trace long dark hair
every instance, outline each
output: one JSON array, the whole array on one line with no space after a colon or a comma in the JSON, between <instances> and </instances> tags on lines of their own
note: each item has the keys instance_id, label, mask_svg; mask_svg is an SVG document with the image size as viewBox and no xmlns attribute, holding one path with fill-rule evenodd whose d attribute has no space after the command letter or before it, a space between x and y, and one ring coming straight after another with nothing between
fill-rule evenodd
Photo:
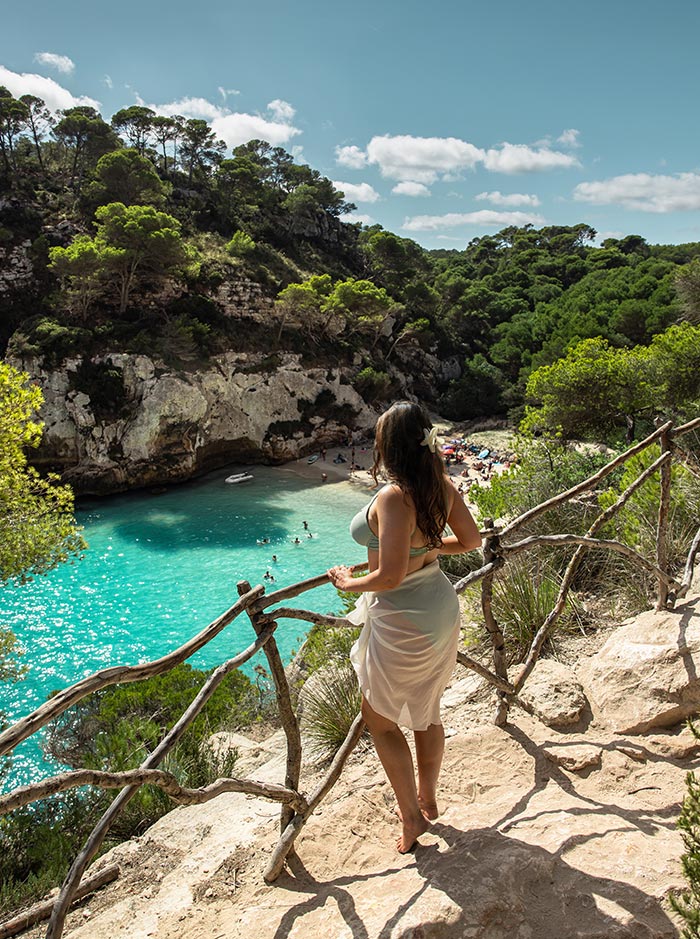
<instances>
[{"instance_id":1,"label":"long dark hair","mask_svg":"<svg viewBox=\"0 0 700 939\"><path fill-rule=\"evenodd\" d=\"M374 463L371 472L376 484L381 471L406 494L411 497L416 513L416 524L425 537L429 548L439 547L447 519L448 509L444 477L444 464L440 454L431 452L429 446L423 443L431 426L431 422L423 408L417 404L403 401L396 403L380 417L376 425Z\"/></svg>"}]
</instances>

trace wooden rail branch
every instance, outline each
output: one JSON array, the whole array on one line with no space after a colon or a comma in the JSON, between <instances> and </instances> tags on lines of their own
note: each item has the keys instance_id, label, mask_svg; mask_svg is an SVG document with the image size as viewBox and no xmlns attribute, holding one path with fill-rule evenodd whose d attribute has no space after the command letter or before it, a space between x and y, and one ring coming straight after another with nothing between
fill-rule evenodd
<instances>
[{"instance_id":1,"label":"wooden rail branch","mask_svg":"<svg viewBox=\"0 0 700 939\"><path fill-rule=\"evenodd\" d=\"M0 939L7 939L25 931L40 922L49 918L53 905L53 900L47 900L33 905L10 919L0 923ZM118 865L110 865L92 876L86 879L75 893L74 900L76 902L112 882L120 875L120 869Z\"/></svg>"},{"instance_id":2,"label":"wooden rail branch","mask_svg":"<svg viewBox=\"0 0 700 939\"><path fill-rule=\"evenodd\" d=\"M545 545L551 545L580 544L590 548L606 548L615 551L628 557L651 574L661 579L670 586L678 586L676 581L669 575L650 562L632 548L618 541L609 539L594 539L584 535L562 534L555 535L534 535L517 542L502 547L504 554L508 557L533 547Z\"/></svg>"},{"instance_id":3,"label":"wooden rail branch","mask_svg":"<svg viewBox=\"0 0 700 939\"><path fill-rule=\"evenodd\" d=\"M674 601L684 598L688 592L692 583L694 568L700 547L700 527L693 540L686 562L680 586L676 592L669 595Z\"/></svg>"},{"instance_id":4,"label":"wooden rail branch","mask_svg":"<svg viewBox=\"0 0 700 939\"><path fill-rule=\"evenodd\" d=\"M676 438L696 429L700 429L700 416L684 424L674 428L670 429L669 433L672 438Z\"/></svg>"},{"instance_id":5,"label":"wooden rail branch","mask_svg":"<svg viewBox=\"0 0 700 939\"><path fill-rule=\"evenodd\" d=\"M263 586L257 586L239 600L228 610L193 638L172 652L156 660L133 666L117 666L99 671L59 692L38 708L6 729L0 736L0 756L9 753L21 742L87 695L117 683L137 682L167 671L186 660L214 638L257 598L263 593Z\"/></svg>"},{"instance_id":6,"label":"wooden rail branch","mask_svg":"<svg viewBox=\"0 0 700 939\"><path fill-rule=\"evenodd\" d=\"M345 617L338 617L301 609L285 607L280 607L263 615L265 622L283 618L304 620L317 625L342 628L354 628L354 624L350 623Z\"/></svg>"},{"instance_id":7,"label":"wooden rail branch","mask_svg":"<svg viewBox=\"0 0 700 939\"><path fill-rule=\"evenodd\" d=\"M643 440L615 458L587 479L554 497L522 514L507 525L501 532L502 538L510 534L518 528L550 509L593 487L620 465L647 447L664 433L671 428L672 422L668 421Z\"/></svg>"},{"instance_id":8,"label":"wooden rail branch","mask_svg":"<svg viewBox=\"0 0 700 939\"><path fill-rule=\"evenodd\" d=\"M670 507L671 475L671 468L670 463L666 462L661 469L660 496L657 523L656 552L656 562L659 570L666 572L668 567L668 519ZM666 608L668 596L668 585L662 578L658 578L656 610L660 611ZM662 453L671 453L671 439L669 433L665 432L661 436L661 445Z\"/></svg>"},{"instance_id":9,"label":"wooden rail branch","mask_svg":"<svg viewBox=\"0 0 700 939\"><path fill-rule=\"evenodd\" d=\"M292 703L290 691L285 669L273 636L266 644L264 650L267 658L275 689L278 709L287 744L287 754L285 778L285 786L292 791L298 791L301 768L302 752L301 734L298 720ZM264 613L249 609L247 612L256 634L260 634L264 627L265 621ZM294 816L294 811L289 805L283 805L280 815L280 830L284 830ZM240 581L237 587L240 596L250 593L250 584L246 581Z\"/></svg>"},{"instance_id":10,"label":"wooden rail branch","mask_svg":"<svg viewBox=\"0 0 700 939\"><path fill-rule=\"evenodd\" d=\"M62 936L66 916L76 890L88 865L98 852L112 823L141 787L137 783L122 790L99 820L70 868L54 906L45 939L58 939ZM276 624L268 624L248 648L220 666L212 673L181 717L138 769L154 769L179 740L204 707L226 675L250 659L272 638Z\"/></svg>"},{"instance_id":11,"label":"wooden rail branch","mask_svg":"<svg viewBox=\"0 0 700 939\"><path fill-rule=\"evenodd\" d=\"M323 585L329 582L328 574L324 573L270 593L263 596L251 605L251 613L261 612L278 603L295 597L309 590ZM367 562L350 566L351 573L360 573L368 569Z\"/></svg>"},{"instance_id":12,"label":"wooden rail branch","mask_svg":"<svg viewBox=\"0 0 700 939\"><path fill-rule=\"evenodd\" d=\"M494 672L502 681L507 682L507 664L505 650L505 638L501 629L495 618L492 605L493 595L493 582L497 564L503 562L503 551L499 534L494 528L492 519L485 519L485 524L488 530L483 543L483 556L485 565L494 564L494 571L487 574L483 577L481 588L481 603L485 624L491 640ZM497 726L504 726L507 720L508 703L503 690L497 689L497 707L495 722Z\"/></svg>"},{"instance_id":13,"label":"wooden rail branch","mask_svg":"<svg viewBox=\"0 0 700 939\"><path fill-rule=\"evenodd\" d=\"M17 788L9 794L0 797L0 815L54 794L81 786L89 785L105 789L148 784L158 786L179 804L199 804L207 802L225 792L241 792L288 804L297 811L304 811L307 805L305 798L299 793L274 784L235 777L221 777L205 787L193 788L182 787L173 773L155 769L138 769L116 772L81 769L60 774L37 783Z\"/></svg>"},{"instance_id":14,"label":"wooden rail branch","mask_svg":"<svg viewBox=\"0 0 700 939\"><path fill-rule=\"evenodd\" d=\"M498 689L509 694L514 694L514 686L508 681L495 674L486 667L462 651L458 651L457 656L457 661L465 667L475 672L488 681Z\"/></svg>"},{"instance_id":15,"label":"wooden rail branch","mask_svg":"<svg viewBox=\"0 0 700 939\"><path fill-rule=\"evenodd\" d=\"M282 870L285 860L293 849L294 842L311 814L337 781L350 754L359 742L365 727L365 723L362 716L358 713L343 743L337 752L326 775L308 797L308 805L305 811L294 816L284 830L278 844L274 850L264 874L265 881L271 883L278 877Z\"/></svg>"},{"instance_id":16,"label":"wooden rail branch","mask_svg":"<svg viewBox=\"0 0 700 939\"><path fill-rule=\"evenodd\" d=\"M484 577L490 575L503 566L505 562L502 557L498 557L462 578L453 585L456 593L460 594L470 585L477 582Z\"/></svg>"}]
</instances>

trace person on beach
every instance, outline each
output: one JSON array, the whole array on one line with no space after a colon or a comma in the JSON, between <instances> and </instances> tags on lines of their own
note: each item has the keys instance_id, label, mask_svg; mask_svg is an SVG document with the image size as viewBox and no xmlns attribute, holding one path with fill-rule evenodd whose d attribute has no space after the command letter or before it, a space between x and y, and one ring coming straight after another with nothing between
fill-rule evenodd
<instances>
[{"instance_id":1,"label":"person on beach","mask_svg":"<svg viewBox=\"0 0 700 939\"><path fill-rule=\"evenodd\" d=\"M470 512L447 475L437 442L437 432L420 405L399 401L380 417L376 429L373 475L376 484L381 470L388 480L365 509L360 510L349 525L353 538L368 549L368 574L354 579L346 565L329 568L328 577L338 589L362 593L348 620L364 628L349 654L363 693L362 713L370 731L378 754L397 799L403 831L396 845L401 854L411 850L417 839L437 816L436 788L444 750L444 731L440 719L440 699L455 667L460 622L458 596L438 565L438 556L468 552L480 546L480 535ZM414 731L418 774L417 788L410 750L399 724ZM454 533L444 537L445 525Z\"/></svg>"}]
</instances>

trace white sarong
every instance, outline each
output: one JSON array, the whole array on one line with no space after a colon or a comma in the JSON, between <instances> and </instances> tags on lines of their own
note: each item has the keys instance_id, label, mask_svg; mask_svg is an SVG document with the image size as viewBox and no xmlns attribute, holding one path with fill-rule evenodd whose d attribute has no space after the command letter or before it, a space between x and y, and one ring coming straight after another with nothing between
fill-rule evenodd
<instances>
[{"instance_id":1,"label":"white sarong","mask_svg":"<svg viewBox=\"0 0 700 939\"><path fill-rule=\"evenodd\" d=\"M397 588L375 593L363 593L346 619L364 627L349 656L364 696L375 711L395 723L420 731L440 722L440 700L454 669L459 637L460 617L458 599L452 585L442 572L437 561L407 575Z\"/></svg>"}]
</instances>

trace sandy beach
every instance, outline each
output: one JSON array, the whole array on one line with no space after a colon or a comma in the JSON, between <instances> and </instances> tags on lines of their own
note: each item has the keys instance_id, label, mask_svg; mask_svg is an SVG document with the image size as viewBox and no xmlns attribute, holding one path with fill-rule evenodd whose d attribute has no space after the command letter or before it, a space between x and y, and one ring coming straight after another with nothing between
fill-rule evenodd
<instances>
[{"instance_id":1,"label":"sandy beach","mask_svg":"<svg viewBox=\"0 0 700 939\"><path fill-rule=\"evenodd\" d=\"M492 476L507 470L514 436L512 432L505 430L487 430L466 435L455 431L448 425L443 424L438 439L440 450L445 458L449 455L442 450L456 440L466 441L465 446L458 446L460 463L452 458L446 462L446 470L465 497L472 483L478 482L482 485L488 485ZM303 478L319 483L348 483L358 487L370 490L376 487L369 471L373 463L373 442L364 441L353 446L336 446L327 450L324 457L320 452L314 455L318 458L310 463L308 456L283 465ZM488 450L488 455L480 460L479 455ZM353 469L353 451L356 466L362 467ZM336 462L340 456L343 460Z\"/></svg>"}]
</instances>

